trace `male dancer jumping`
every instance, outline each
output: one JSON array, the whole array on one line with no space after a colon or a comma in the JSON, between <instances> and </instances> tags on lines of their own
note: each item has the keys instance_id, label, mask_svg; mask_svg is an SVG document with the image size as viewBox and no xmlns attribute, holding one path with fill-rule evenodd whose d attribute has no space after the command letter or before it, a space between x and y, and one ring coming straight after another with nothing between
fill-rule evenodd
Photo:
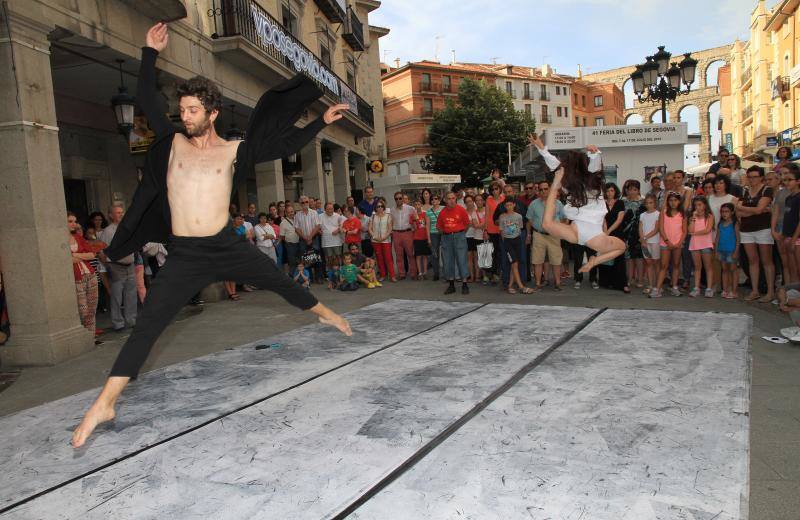
<instances>
[{"instance_id":1,"label":"male dancer jumping","mask_svg":"<svg viewBox=\"0 0 800 520\"><path fill-rule=\"evenodd\" d=\"M272 260L235 233L229 223L228 210L232 187L248 176L255 163L279 159L297 152L326 125L341 119L347 105L334 105L323 116L301 129L293 126L304 110L323 94L309 78L299 75L263 95L250 118L246 141L226 141L219 137L213 126L222 102L220 91L209 81L196 76L178 87L180 113L187 135L177 133L159 105L155 74L155 58L168 44L167 24L159 22L148 31L143 53L137 92L139 103L156 135L156 139L149 149L145 173L129 208L104 256L111 262L139 249L147 242L170 242L169 259L153 282L136 326L122 349L98 398L91 406L72 436L73 447L81 447L98 424L114 418L116 400L130 380L136 378L155 341L184 304L199 290L215 281L232 280L273 290L298 308L316 313L322 323L334 326L348 336L352 335L349 323L287 277Z\"/></svg>"}]
</instances>

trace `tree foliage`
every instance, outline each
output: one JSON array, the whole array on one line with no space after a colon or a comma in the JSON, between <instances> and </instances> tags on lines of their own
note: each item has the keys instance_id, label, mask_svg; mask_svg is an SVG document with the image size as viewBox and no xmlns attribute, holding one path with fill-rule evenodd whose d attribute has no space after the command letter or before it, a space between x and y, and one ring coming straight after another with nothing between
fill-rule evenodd
<instances>
[{"instance_id":1,"label":"tree foliage","mask_svg":"<svg viewBox=\"0 0 800 520\"><path fill-rule=\"evenodd\" d=\"M507 169L508 159L508 141L512 148L512 159L517 157L527 144L527 135L535 130L535 122L528 114L515 110L511 97L494 86L465 78L460 85L456 102L449 98L445 109L435 114L428 132L428 140L434 151L425 160L429 169L438 173L460 173L464 184L478 185L480 179L488 176L493 168Z\"/></svg>"}]
</instances>

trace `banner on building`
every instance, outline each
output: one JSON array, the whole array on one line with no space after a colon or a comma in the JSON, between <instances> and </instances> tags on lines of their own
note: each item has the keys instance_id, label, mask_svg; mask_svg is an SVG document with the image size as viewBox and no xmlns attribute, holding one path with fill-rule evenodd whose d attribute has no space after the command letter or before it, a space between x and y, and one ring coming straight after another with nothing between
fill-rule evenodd
<instances>
[{"instance_id":1,"label":"banner on building","mask_svg":"<svg viewBox=\"0 0 800 520\"><path fill-rule=\"evenodd\" d=\"M733 137L732 133L726 133L725 136L725 147L729 152L733 152L734 143L733 142Z\"/></svg>"},{"instance_id":2,"label":"banner on building","mask_svg":"<svg viewBox=\"0 0 800 520\"><path fill-rule=\"evenodd\" d=\"M666 174L667 169L666 165L662 165L658 166L644 166L645 179L645 183L649 183L651 179L654 175L662 177Z\"/></svg>"},{"instance_id":3,"label":"banner on building","mask_svg":"<svg viewBox=\"0 0 800 520\"><path fill-rule=\"evenodd\" d=\"M145 116L134 116L133 127L129 134L129 149L131 154L140 153L146 153L150 144L155 140L155 133L150 127Z\"/></svg>"},{"instance_id":4,"label":"banner on building","mask_svg":"<svg viewBox=\"0 0 800 520\"><path fill-rule=\"evenodd\" d=\"M553 128L545 130L545 142L549 148L556 150L583 148L590 144L603 148L633 146L668 145L684 144L688 143L688 125L684 122L677 123L630 125L620 125L596 127L583 127Z\"/></svg>"}]
</instances>

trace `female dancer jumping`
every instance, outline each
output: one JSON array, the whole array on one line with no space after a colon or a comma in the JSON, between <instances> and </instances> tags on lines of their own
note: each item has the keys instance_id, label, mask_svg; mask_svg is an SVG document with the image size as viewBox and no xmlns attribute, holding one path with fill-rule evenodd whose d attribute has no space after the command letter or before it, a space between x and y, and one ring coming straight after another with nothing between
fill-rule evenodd
<instances>
[{"instance_id":1,"label":"female dancer jumping","mask_svg":"<svg viewBox=\"0 0 800 520\"><path fill-rule=\"evenodd\" d=\"M547 233L574 244L584 245L597 252L578 271L582 273L588 272L596 266L611 260L624 253L626 244L618 238L609 236L605 233L604 220L607 209L602 193L604 181L602 170L601 153L595 145L588 145L586 153L571 151L566 152L563 162L551 154L540 138L533 133L528 140L536 147L549 168L555 171L555 176L546 202L542 225ZM565 224L555 220L555 201L562 187L567 193L567 203L564 207L564 215L573 223Z\"/></svg>"}]
</instances>

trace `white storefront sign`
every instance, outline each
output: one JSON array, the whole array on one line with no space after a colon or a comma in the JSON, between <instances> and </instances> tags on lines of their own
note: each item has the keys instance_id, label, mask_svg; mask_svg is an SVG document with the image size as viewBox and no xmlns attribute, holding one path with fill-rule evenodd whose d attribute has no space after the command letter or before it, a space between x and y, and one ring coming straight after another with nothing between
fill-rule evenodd
<instances>
[{"instance_id":1,"label":"white storefront sign","mask_svg":"<svg viewBox=\"0 0 800 520\"><path fill-rule=\"evenodd\" d=\"M461 182L461 175L436 174L409 174L409 182L415 184L453 184Z\"/></svg>"},{"instance_id":2,"label":"white storefront sign","mask_svg":"<svg viewBox=\"0 0 800 520\"><path fill-rule=\"evenodd\" d=\"M580 149L590 144L594 144L601 148L660 145L686 144L688 140L688 125L684 122L677 123L584 127L552 128L545 131L544 141L550 149L556 150L571 149Z\"/></svg>"}]
</instances>

